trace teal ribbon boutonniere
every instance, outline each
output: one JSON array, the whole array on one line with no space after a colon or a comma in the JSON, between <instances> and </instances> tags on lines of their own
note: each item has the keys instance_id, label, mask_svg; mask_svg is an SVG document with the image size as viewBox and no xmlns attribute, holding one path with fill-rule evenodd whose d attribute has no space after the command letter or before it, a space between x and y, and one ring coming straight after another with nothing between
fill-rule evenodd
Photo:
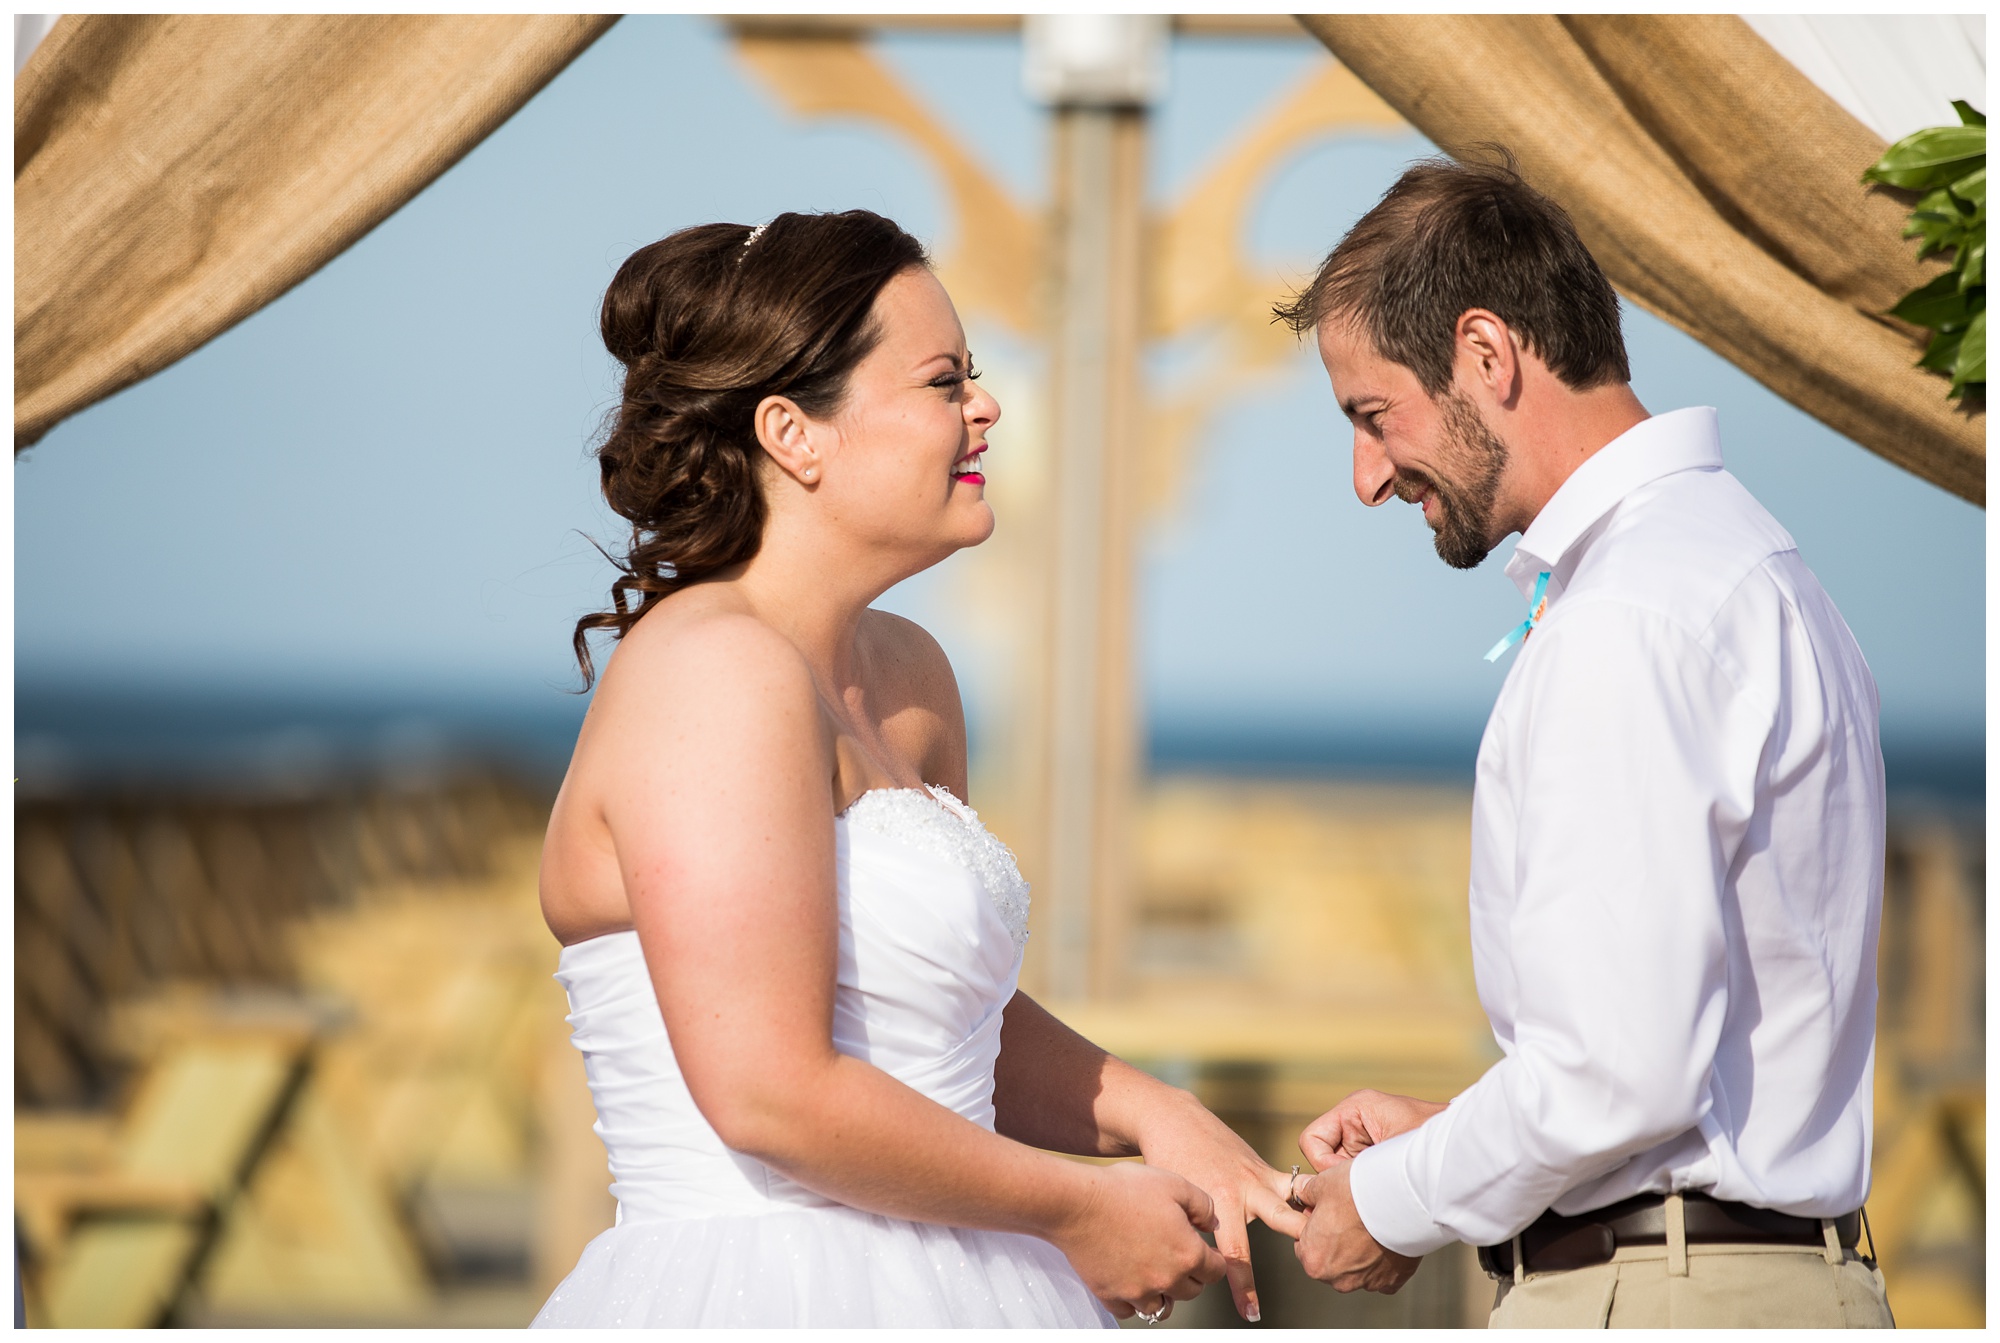
<instances>
[{"instance_id":1,"label":"teal ribbon boutonniere","mask_svg":"<svg viewBox=\"0 0 2000 1343\"><path fill-rule=\"evenodd\" d=\"M1530 613L1528 617L1499 641L1485 656L1485 661L1494 662L1516 644L1522 641L1537 627L1547 610L1547 589L1551 574L1545 570L1538 575Z\"/></svg>"}]
</instances>

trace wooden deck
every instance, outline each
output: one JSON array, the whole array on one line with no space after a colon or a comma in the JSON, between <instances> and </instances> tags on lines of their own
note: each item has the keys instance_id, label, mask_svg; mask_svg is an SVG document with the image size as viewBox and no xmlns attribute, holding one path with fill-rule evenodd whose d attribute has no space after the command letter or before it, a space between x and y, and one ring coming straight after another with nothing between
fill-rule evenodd
<instances>
[{"instance_id":1,"label":"wooden deck","mask_svg":"<svg viewBox=\"0 0 2000 1343\"><path fill-rule=\"evenodd\" d=\"M580 1063L568 1045L552 944L535 902L536 812L485 801L342 804L360 839L322 818L317 851L348 865L302 888L217 894L223 914L201 910L212 840L160 841L178 813L127 801L119 826L23 816L17 870L17 1087L23 1097L108 1078L92 1104L16 1111L16 1201L33 1320L53 1324L522 1324L613 1211ZM1158 781L1142 800L1138 886L1119 992L1106 1000L1049 1004L1081 1031L1158 1075L1191 1087L1277 1165L1296 1163L1299 1126L1363 1085L1445 1098L1498 1057L1472 988L1464 906L1469 796L1456 790L1187 779ZM1873 1229L1901 1323L1974 1326L1984 1323L1983 833L1967 818L1927 812L1896 815L1884 922ZM1259 1231L1257 1251L1270 1324L1434 1327L1481 1322L1491 1289L1461 1252L1438 1255L1397 1298L1341 1297L1302 1278L1285 1242ZM276 908L234 942L180 934L180 959L128 957L123 979L104 971L103 948L164 937L144 892L176 889L181 927ZM449 816L457 860L404 836L403 860L388 860L381 826ZM200 812L209 833L255 838L259 815L300 834L298 813ZM1213 1292L1169 1321L1182 1328L1224 1324L1227 1302ZM261 945L250 974L199 948ZM122 844L110 861L90 843ZM22 963L61 953L64 966Z\"/></svg>"}]
</instances>

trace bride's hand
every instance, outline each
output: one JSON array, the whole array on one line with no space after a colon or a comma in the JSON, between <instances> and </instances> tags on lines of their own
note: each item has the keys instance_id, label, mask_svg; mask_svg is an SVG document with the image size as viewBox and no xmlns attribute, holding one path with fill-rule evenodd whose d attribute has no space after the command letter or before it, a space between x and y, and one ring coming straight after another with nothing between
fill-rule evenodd
<instances>
[{"instance_id":1,"label":"bride's hand","mask_svg":"<svg viewBox=\"0 0 2000 1343\"><path fill-rule=\"evenodd\" d=\"M1210 1197L1175 1173L1134 1163L1121 1163L1094 1169L1089 1194L1050 1239L1061 1249L1087 1287L1117 1318L1124 1319L1143 1309L1149 1313L1170 1307L1171 1300L1189 1300L1224 1273L1223 1258L1196 1233L1217 1227Z\"/></svg>"},{"instance_id":2,"label":"bride's hand","mask_svg":"<svg viewBox=\"0 0 2000 1343\"><path fill-rule=\"evenodd\" d=\"M1272 1168L1235 1132L1189 1095L1184 1104L1150 1118L1140 1146L1147 1164L1180 1174L1212 1197L1216 1214L1215 1243L1224 1261L1235 1308L1242 1319L1257 1323L1261 1314L1249 1249L1247 1224L1260 1219L1275 1230L1295 1239L1303 1232L1305 1216L1288 1205L1291 1177Z\"/></svg>"}]
</instances>

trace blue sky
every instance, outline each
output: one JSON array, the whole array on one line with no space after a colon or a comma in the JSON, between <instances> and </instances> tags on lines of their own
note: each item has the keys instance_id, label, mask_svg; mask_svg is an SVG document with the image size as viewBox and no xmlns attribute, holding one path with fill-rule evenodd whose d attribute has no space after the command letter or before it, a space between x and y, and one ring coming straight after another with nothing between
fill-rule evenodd
<instances>
[{"instance_id":1,"label":"blue sky","mask_svg":"<svg viewBox=\"0 0 2000 1343\"><path fill-rule=\"evenodd\" d=\"M794 121L740 71L712 21L688 17L626 18L498 133L396 216L291 294L171 369L62 425L16 465L16 650L20 681L318 694L459 695L554 704L572 683L568 627L601 599L610 574L583 536L618 536L596 493L587 446L615 388L593 324L601 289L625 254L675 228L708 219L761 220L784 209L875 208L932 239L949 227L947 204L927 165L898 141L859 123ZM1479 655L1520 613L1497 559L1469 574L1445 569L1411 509L1364 510L1348 492L1345 430L1309 349L1290 371L1220 412L1171 507L1147 534L1140 611L1145 696L1157 724L1477 725L1500 680ZM1729 465L1789 529L1854 629L1881 685L1888 734L1974 741L1984 733L1984 514L1856 448L1659 321L1627 309L1635 386L1650 409L1718 405ZM1017 43L980 37L897 37L883 47L890 63L1023 200L1043 196L1044 127L1019 88ZM1154 136L1153 197L1170 202L1240 127L1320 57L1304 43L1181 40ZM1280 170L1260 205L1249 242L1265 261L1300 275L1426 144L1409 134L1327 140ZM961 662L972 647L952 621L948 565L892 594L887 603L932 625ZM968 675L975 717L989 691Z\"/></svg>"}]
</instances>

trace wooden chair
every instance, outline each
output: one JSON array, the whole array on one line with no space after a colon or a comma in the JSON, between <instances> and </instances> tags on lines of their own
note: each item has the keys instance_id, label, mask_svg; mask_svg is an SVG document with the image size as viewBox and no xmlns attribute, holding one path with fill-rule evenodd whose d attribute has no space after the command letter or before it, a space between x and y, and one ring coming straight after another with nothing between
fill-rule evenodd
<instances>
[{"instance_id":1,"label":"wooden chair","mask_svg":"<svg viewBox=\"0 0 2000 1343\"><path fill-rule=\"evenodd\" d=\"M57 1327L147 1327L170 1322L224 1220L283 1121L303 1082L314 1025L296 1014L234 1020L205 1011L183 993L128 1020L128 1028L150 1037L133 1102L122 1119L16 1115L16 1212L34 1264L29 1313L34 1322Z\"/></svg>"}]
</instances>

